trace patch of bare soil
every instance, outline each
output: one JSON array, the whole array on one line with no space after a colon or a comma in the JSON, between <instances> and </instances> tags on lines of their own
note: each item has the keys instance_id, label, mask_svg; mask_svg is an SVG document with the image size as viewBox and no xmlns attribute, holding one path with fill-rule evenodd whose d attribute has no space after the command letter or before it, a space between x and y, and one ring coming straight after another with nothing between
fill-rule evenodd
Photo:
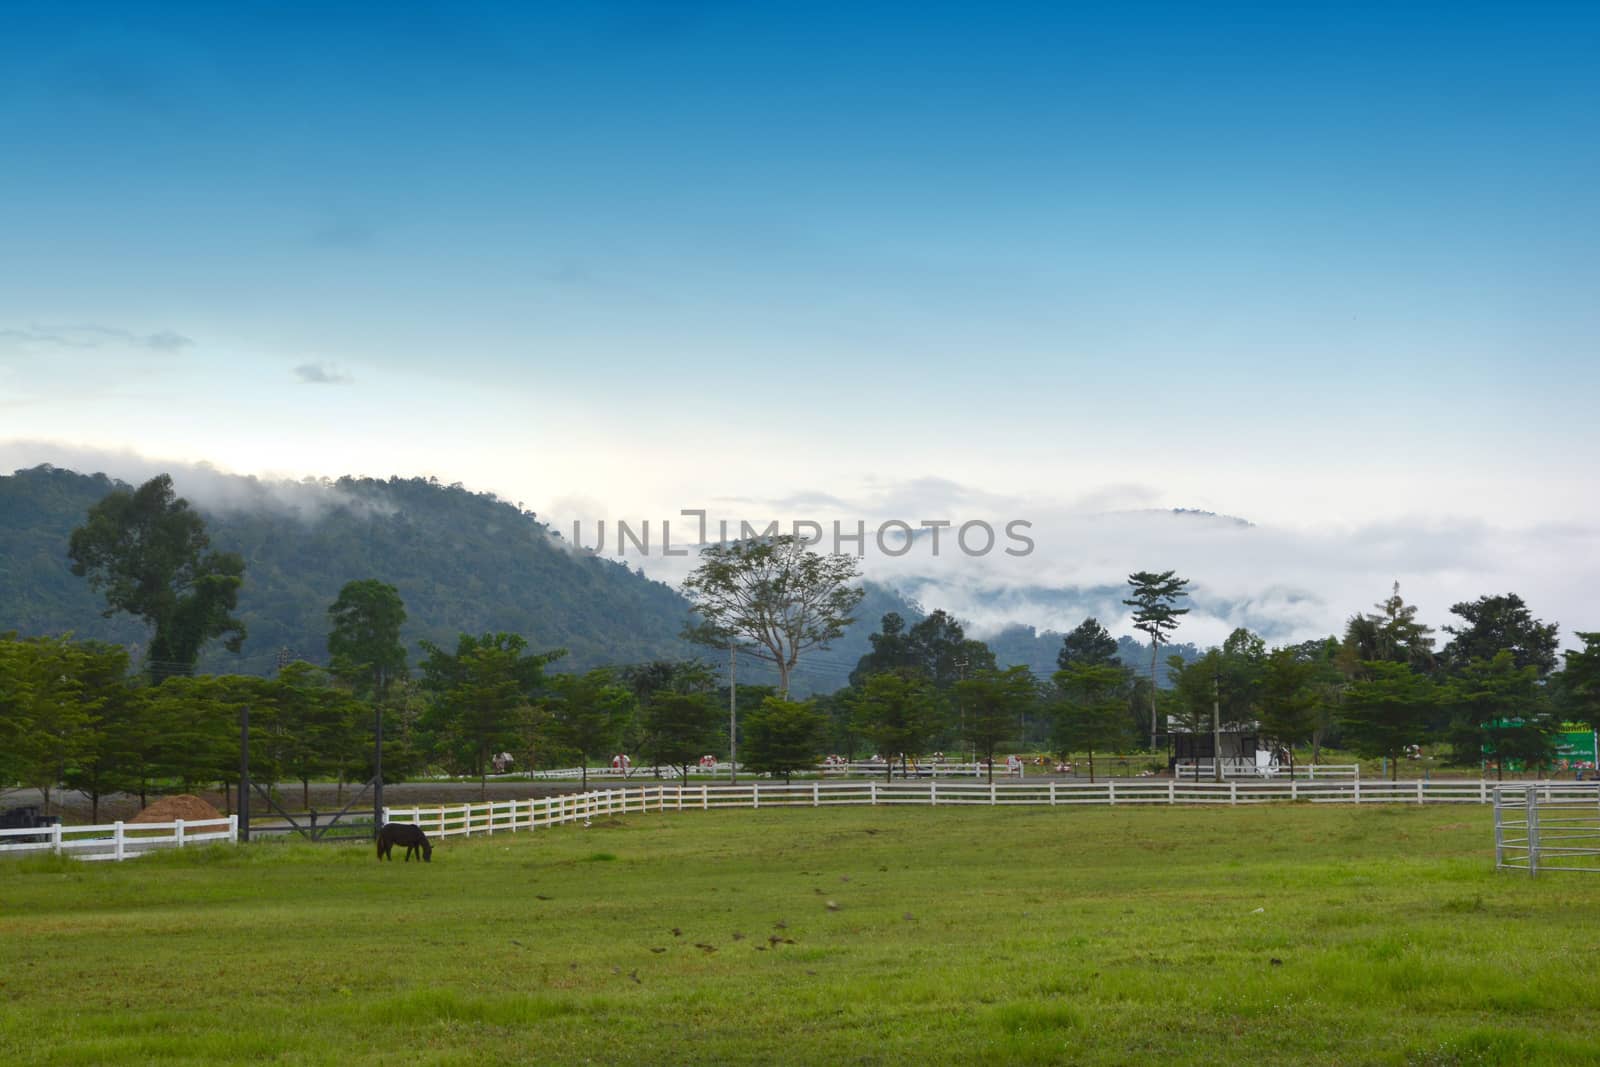
<instances>
[{"instance_id":1,"label":"patch of bare soil","mask_svg":"<svg viewBox=\"0 0 1600 1067\"><path fill-rule=\"evenodd\" d=\"M212 804L201 798L190 794L181 794L158 799L126 822L130 823L170 823L180 819L184 822L224 818Z\"/></svg>"}]
</instances>

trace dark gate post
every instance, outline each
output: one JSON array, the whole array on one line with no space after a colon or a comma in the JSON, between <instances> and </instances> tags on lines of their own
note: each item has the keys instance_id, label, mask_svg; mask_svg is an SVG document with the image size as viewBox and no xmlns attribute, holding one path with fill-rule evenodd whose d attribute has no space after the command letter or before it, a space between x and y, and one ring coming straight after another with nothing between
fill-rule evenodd
<instances>
[{"instance_id":1,"label":"dark gate post","mask_svg":"<svg viewBox=\"0 0 1600 1067\"><path fill-rule=\"evenodd\" d=\"M375 839L383 821L383 779L382 760L383 738L383 720L381 699L376 709L375 749L374 802L374 831Z\"/></svg>"},{"instance_id":2,"label":"dark gate post","mask_svg":"<svg viewBox=\"0 0 1600 1067\"><path fill-rule=\"evenodd\" d=\"M249 708L247 704L240 707L240 769L238 789L238 831L240 840L248 842L250 838L250 782L248 741L249 721Z\"/></svg>"}]
</instances>

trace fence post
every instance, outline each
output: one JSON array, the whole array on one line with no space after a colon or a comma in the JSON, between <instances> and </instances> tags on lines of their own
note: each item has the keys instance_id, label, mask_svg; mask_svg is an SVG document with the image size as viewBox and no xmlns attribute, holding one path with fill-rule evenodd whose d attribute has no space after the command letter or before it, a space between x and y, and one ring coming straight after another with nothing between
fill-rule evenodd
<instances>
[{"instance_id":1,"label":"fence post","mask_svg":"<svg viewBox=\"0 0 1600 1067\"><path fill-rule=\"evenodd\" d=\"M753 808L759 809L759 782L753 779L751 783L753 802Z\"/></svg>"},{"instance_id":2,"label":"fence post","mask_svg":"<svg viewBox=\"0 0 1600 1067\"><path fill-rule=\"evenodd\" d=\"M1290 784L1290 799L1293 801L1298 799L1297 786L1297 780L1291 777Z\"/></svg>"},{"instance_id":3,"label":"fence post","mask_svg":"<svg viewBox=\"0 0 1600 1067\"><path fill-rule=\"evenodd\" d=\"M1497 788L1494 794L1494 807L1493 811L1495 851L1495 865L1498 870L1504 867L1504 849L1502 795L1501 790Z\"/></svg>"},{"instance_id":4,"label":"fence post","mask_svg":"<svg viewBox=\"0 0 1600 1067\"><path fill-rule=\"evenodd\" d=\"M114 830L113 840L114 842L114 859L121 862L125 857L124 832L124 823L121 821L117 821L113 824Z\"/></svg>"},{"instance_id":5,"label":"fence post","mask_svg":"<svg viewBox=\"0 0 1600 1067\"><path fill-rule=\"evenodd\" d=\"M929 797L930 801L930 806L937 806L936 780L930 783Z\"/></svg>"},{"instance_id":6,"label":"fence post","mask_svg":"<svg viewBox=\"0 0 1600 1067\"><path fill-rule=\"evenodd\" d=\"M1525 801L1528 849L1528 867L1531 878L1538 874L1539 856L1538 798L1536 786L1525 789Z\"/></svg>"},{"instance_id":7,"label":"fence post","mask_svg":"<svg viewBox=\"0 0 1600 1067\"><path fill-rule=\"evenodd\" d=\"M1168 781L1168 795L1167 799L1170 807L1176 803L1175 791L1176 783L1176 777Z\"/></svg>"},{"instance_id":8,"label":"fence post","mask_svg":"<svg viewBox=\"0 0 1600 1067\"><path fill-rule=\"evenodd\" d=\"M53 854L59 855L62 851L62 827L60 823L54 823L51 827L51 849ZM230 821L236 820L236 816L230 816Z\"/></svg>"},{"instance_id":9,"label":"fence post","mask_svg":"<svg viewBox=\"0 0 1600 1067\"><path fill-rule=\"evenodd\" d=\"M1358 771L1357 777L1354 782L1354 789L1355 803L1359 805L1362 801L1361 792L1361 785Z\"/></svg>"},{"instance_id":10,"label":"fence post","mask_svg":"<svg viewBox=\"0 0 1600 1067\"><path fill-rule=\"evenodd\" d=\"M813 807L820 807L820 781L813 781Z\"/></svg>"},{"instance_id":11,"label":"fence post","mask_svg":"<svg viewBox=\"0 0 1600 1067\"><path fill-rule=\"evenodd\" d=\"M990 781L990 801L992 807L997 803L997 795L995 782Z\"/></svg>"},{"instance_id":12,"label":"fence post","mask_svg":"<svg viewBox=\"0 0 1600 1067\"><path fill-rule=\"evenodd\" d=\"M1116 802L1115 793L1115 780L1107 778L1108 798L1108 806L1114 806Z\"/></svg>"},{"instance_id":13,"label":"fence post","mask_svg":"<svg viewBox=\"0 0 1600 1067\"><path fill-rule=\"evenodd\" d=\"M1230 796L1230 806L1236 806L1238 802L1237 791L1237 782L1229 782Z\"/></svg>"},{"instance_id":14,"label":"fence post","mask_svg":"<svg viewBox=\"0 0 1600 1067\"><path fill-rule=\"evenodd\" d=\"M709 783L702 783L702 810L708 810L709 806Z\"/></svg>"},{"instance_id":15,"label":"fence post","mask_svg":"<svg viewBox=\"0 0 1600 1067\"><path fill-rule=\"evenodd\" d=\"M1056 806L1057 802L1056 783L1053 779L1049 785L1049 802L1050 806Z\"/></svg>"},{"instance_id":16,"label":"fence post","mask_svg":"<svg viewBox=\"0 0 1600 1067\"><path fill-rule=\"evenodd\" d=\"M870 790L870 803L873 807L877 805L877 785L876 780L872 780L869 784Z\"/></svg>"},{"instance_id":17,"label":"fence post","mask_svg":"<svg viewBox=\"0 0 1600 1067\"><path fill-rule=\"evenodd\" d=\"M1416 785L1416 789L1417 801L1419 805L1424 804L1424 782L1421 780L1417 780Z\"/></svg>"},{"instance_id":18,"label":"fence post","mask_svg":"<svg viewBox=\"0 0 1600 1067\"><path fill-rule=\"evenodd\" d=\"M174 833L175 847L181 849L185 844L185 831L184 820L180 819L174 820Z\"/></svg>"}]
</instances>

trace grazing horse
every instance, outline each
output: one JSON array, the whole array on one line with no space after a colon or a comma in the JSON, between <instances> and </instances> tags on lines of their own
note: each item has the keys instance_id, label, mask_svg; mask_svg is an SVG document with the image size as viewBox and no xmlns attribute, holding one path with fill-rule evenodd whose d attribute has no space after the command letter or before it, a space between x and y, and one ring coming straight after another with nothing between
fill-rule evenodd
<instances>
[{"instance_id":1,"label":"grazing horse","mask_svg":"<svg viewBox=\"0 0 1600 1067\"><path fill-rule=\"evenodd\" d=\"M380 860L388 859L392 861L392 849L395 844L405 845L404 861L408 863L413 854L419 854L422 862L431 862L432 846L424 832L416 826L407 824L388 823L381 828L377 837L377 855Z\"/></svg>"}]
</instances>

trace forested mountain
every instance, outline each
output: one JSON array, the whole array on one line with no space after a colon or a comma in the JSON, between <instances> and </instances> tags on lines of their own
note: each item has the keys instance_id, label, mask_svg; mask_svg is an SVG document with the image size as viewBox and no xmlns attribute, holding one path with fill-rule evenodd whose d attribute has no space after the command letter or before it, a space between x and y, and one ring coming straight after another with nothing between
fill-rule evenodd
<instances>
[{"instance_id":1,"label":"forested mountain","mask_svg":"<svg viewBox=\"0 0 1600 1067\"><path fill-rule=\"evenodd\" d=\"M414 655L420 638L453 648L457 634L505 631L523 635L534 649L567 648L558 671L661 658L702 657L721 667L722 657L678 637L690 609L676 589L638 574L623 563L576 550L533 515L495 497L424 479L342 479L332 482L275 483L211 473L205 498L194 500L217 550L239 552L246 562L238 613L250 631L241 655L208 647L202 671L270 674L283 650L316 663L326 663L327 610L346 581L374 577L398 587L409 617L402 635ZM137 646L148 638L142 623L126 615L102 618L103 600L70 571L66 544L91 507L122 482L42 465L0 478L0 630L28 635L67 633ZM830 648L804 656L794 678L797 693L828 692L843 686L886 612L897 612L914 624L924 609L893 590L869 582L854 625ZM1027 664L1042 679L1053 673L1062 635L1016 625L988 639L1002 665ZM1135 668L1148 662L1148 647L1123 637L1123 659ZM740 682L771 682L770 670L741 657Z\"/></svg>"},{"instance_id":2,"label":"forested mountain","mask_svg":"<svg viewBox=\"0 0 1600 1067\"><path fill-rule=\"evenodd\" d=\"M271 673L282 649L313 662L326 663L327 608L350 579L376 578L398 587L409 617L402 635L414 655L420 638L453 648L458 632L506 631L521 634L536 650L563 646L570 653L555 669L568 670L653 659L701 656L720 666L720 657L678 637L690 607L674 588L647 578L619 562L575 550L534 516L498 498L423 479L363 479L281 484L212 474L206 496L227 500L221 507L195 500L216 550L240 552L246 564L238 612L250 631L241 655L210 646L199 666L210 672ZM13 629L25 635L66 633L136 646L148 638L143 623L126 615L102 618L103 600L69 570L67 540L91 507L122 482L42 465L0 478L0 632ZM796 674L797 691L830 691L842 685L884 611L916 612L890 590L870 584L855 626L831 648L808 656ZM756 663L741 661L741 682L766 682L768 672Z\"/></svg>"},{"instance_id":3,"label":"forested mountain","mask_svg":"<svg viewBox=\"0 0 1600 1067\"><path fill-rule=\"evenodd\" d=\"M196 502L215 549L241 553L246 565L238 612L250 631L241 655L210 647L201 663L202 670L265 674L274 668L281 648L315 662L326 662L327 609L347 580L376 578L397 586L409 613L403 637L413 650L423 637L452 648L459 632L507 631L522 634L534 648L567 647L569 655L562 665L574 668L694 654L678 636L689 610L675 589L633 573L626 565L572 550L531 514L490 496L421 479L354 479L278 486L238 477L225 507ZM83 579L71 575L67 554L68 537L93 505L119 484L111 479L42 466L0 478L0 627L32 635L64 632L136 645L147 637L142 623L125 616L102 619L103 603Z\"/></svg>"}]
</instances>

